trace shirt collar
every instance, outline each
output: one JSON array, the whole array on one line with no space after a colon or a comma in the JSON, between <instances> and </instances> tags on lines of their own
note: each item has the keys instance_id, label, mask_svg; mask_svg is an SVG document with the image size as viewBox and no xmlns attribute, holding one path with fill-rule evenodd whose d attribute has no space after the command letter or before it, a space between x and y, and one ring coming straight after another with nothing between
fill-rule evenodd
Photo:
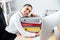
<instances>
[{"instance_id":1,"label":"shirt collar","mask_svg":"<svg viewBox=\"0 0 60 40\"><path fill-rule=\"evenodd\" d=\"M23 17L22 13L19 11L18 10L18 14L21 16L19 17Z\"/></svg>"}]
</instances>

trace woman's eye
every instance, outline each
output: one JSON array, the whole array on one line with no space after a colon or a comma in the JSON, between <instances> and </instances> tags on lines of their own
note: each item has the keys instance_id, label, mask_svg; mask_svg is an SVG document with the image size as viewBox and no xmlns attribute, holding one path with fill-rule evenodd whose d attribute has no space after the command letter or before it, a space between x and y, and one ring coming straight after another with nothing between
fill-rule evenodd
<instances>
[{"instance_id":1,"label":"woman's eye","mask_svg":"<svg viewBox=\"0 0 60 40\"><path fill-rule=\"evenodd\" d=\"M27 12L28 10L30 14L31 11L28 9L30 8L26 8Z\"/></svg>"},{"instance_id":2,"label":"woman's eye","mask_svg":"<svg viewBox=\"0 0 60 40\"><path fill-rule=\"evenodd\" d=\"M29 13L31 12L30 10Z\"/></svg>"},{"instance_id":3,"label":"woman's eye","mask_svg":"<svg viewBox=\"0 0 60 40\"><path fill-rule=\"evenodd\" d=\"M28 8L25 10L30 10Z\"/></svg>"}]
</instances>

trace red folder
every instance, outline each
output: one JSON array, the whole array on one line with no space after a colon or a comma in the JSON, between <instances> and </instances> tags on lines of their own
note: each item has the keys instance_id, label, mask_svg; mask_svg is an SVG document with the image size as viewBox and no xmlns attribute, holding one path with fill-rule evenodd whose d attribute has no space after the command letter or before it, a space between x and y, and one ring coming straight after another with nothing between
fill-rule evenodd
<instances>
[{"instance_id":1,"label":"red folder","mask_svg":"<svg viewBox=\"0 0 60 40\"><path fill-rule=\"evenodd\" d=\"M36 24L30 23L21 23L23 27L41 27L42 24L38 24L34 23Z\"/></svg>"}]
</instances>

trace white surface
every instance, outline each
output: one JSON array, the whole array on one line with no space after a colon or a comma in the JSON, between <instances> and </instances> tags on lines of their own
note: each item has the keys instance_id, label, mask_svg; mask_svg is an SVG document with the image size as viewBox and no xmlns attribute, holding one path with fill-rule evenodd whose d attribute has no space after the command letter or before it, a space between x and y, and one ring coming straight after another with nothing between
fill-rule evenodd
<instances>
[{"instance_id":1,"label":"white surface","mask_svg":"<svg viewBox=\"0 0 60 40\"><path fill-rule=\"evenodd\" d=\"M35 40L40 40L40 36L37 37L32 39Z\"/></svg>"},{"instance_id":2,"label":"white surface","mask_svg":"<svg viewBox=\"0 0 60 40\"><path fill-rule=\"evenodd\" d=\"M58 27L56 25L54 28L54 32L56 36L57 40L59 40L60 39L59 35L60 36L58 31Z\"/></svg>"},{"instance_id":3,"label":"white surface","mask_svg":"<svg viewBox=\"0 0 60 40\"><path fill-rule=\"evenodd\" d=\"M44 19L43 17L43 21L42 24L44 25L42 25L41 38L39 39L44 40L48 40L48 39L50 36L52 32L54 27L58 25L60 22L60 11L59 11L55 13L45 17Z\"/></svg>"}]
</instances>

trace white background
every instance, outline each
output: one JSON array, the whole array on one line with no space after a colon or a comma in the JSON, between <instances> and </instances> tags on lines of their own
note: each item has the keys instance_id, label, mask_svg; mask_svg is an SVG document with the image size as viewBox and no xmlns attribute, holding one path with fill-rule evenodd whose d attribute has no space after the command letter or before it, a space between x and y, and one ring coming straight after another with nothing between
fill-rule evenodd
<instances>
[{"instance_id":1,"label":"white background","mask_svg":"<svg viewBox=\"0 0 60 40\"><path fill-rule=\"evenodd\" d=\"M21 9L21 7L25 4L31 4L33 7L32 13L39 14L37 15L44 16L45 10L60 10L60 0L15 0L16 6L15 5L16 9L17 10Z\"/></svg>"}]
</instances>

